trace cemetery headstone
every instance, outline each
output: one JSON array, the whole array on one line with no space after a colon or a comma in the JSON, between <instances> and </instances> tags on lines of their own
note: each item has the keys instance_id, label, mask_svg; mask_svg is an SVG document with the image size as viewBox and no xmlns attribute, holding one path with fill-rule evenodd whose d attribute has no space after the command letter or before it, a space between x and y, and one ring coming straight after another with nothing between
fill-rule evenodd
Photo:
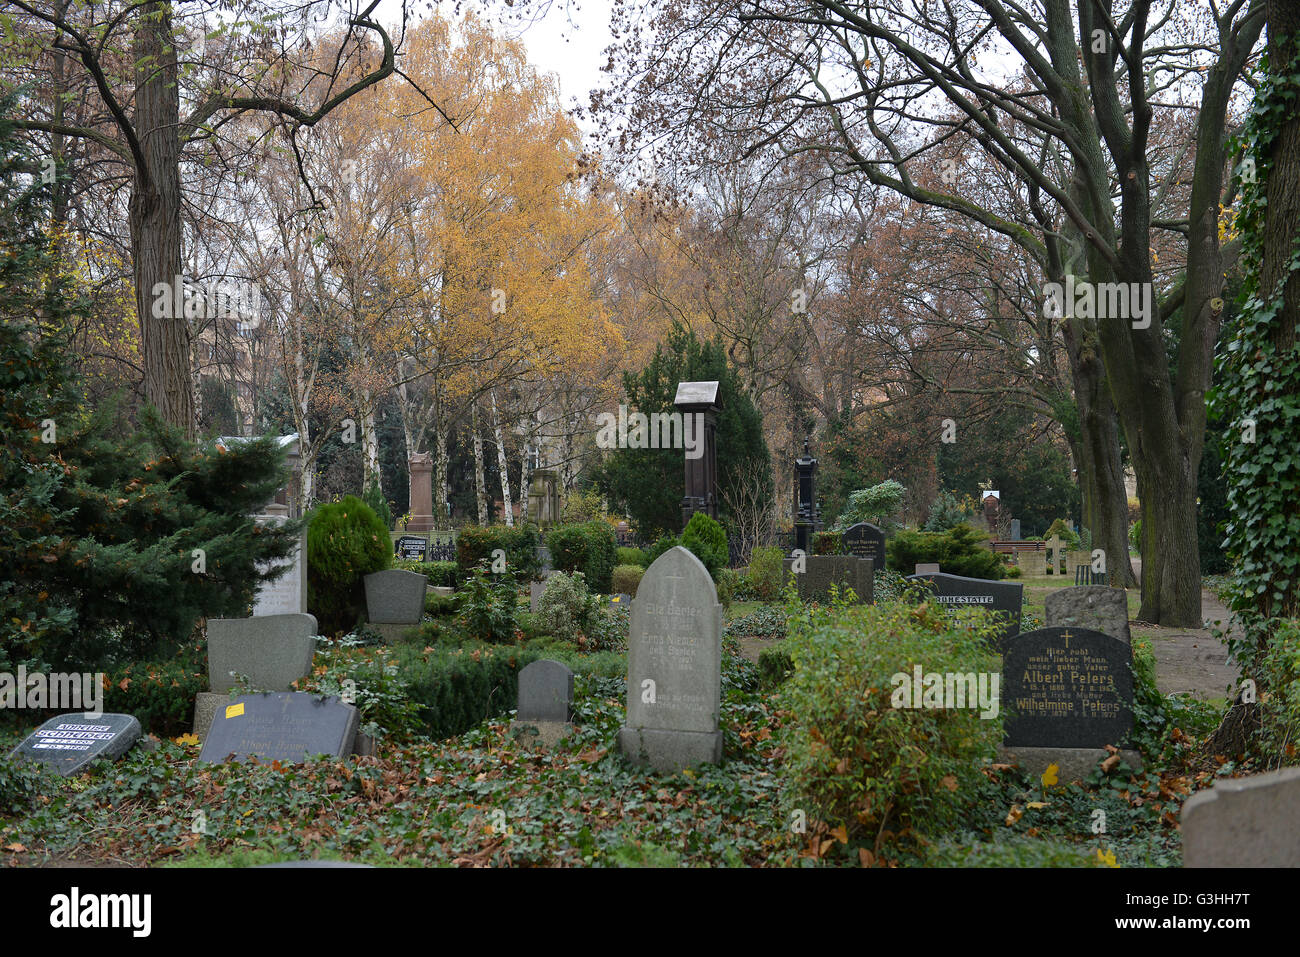
<instances>
[{"instance_id":1,"label":"cemetery headstone","mask_svg":"<svg viewBox=\"0 0 1300 957\"><path fill-rule=\"evenodd\" d=\"M1014 541L1021 541L1021 519L1011 519L1010 524L1010 538Z\"/></svg>"},{"instance_id":2,"label":"cemetery headstone","mask_svg":"<svg viewBox=\"0 0 1300 957\"><path fill-rule=\"evenodd\" d=\"M940 573L940 563L916 563L914 574L919 576L924 575L930 575Z\"/></svg>"},{"instance_id":3,"label":"cemetery headstone","mask_svg":"<svg viewBox=\"0 0 1300 957\"><path fill-rule=\"evenodd\" d=\"M1001 699L1005 732L1003 757L1037 774L1056 763L1062 780L1085 778L1099 760L1108 756L1107 745L1118 748L1131 766L1141 767L1140 757L1128 748L1133 726L1133 683L1130 645L1108 634L1088 628L1047 627L1013 637L1004 645Z\"/></svg>"},{"instance_id":4,"label":"cemetery headstone","mask_svg":"<svg viewBox=\"0 0 1300 957\"><path fill-rule=\"evenodd\" d=\"M852 556L809 556L804 557L804 572L794 572L794 559L783 559L785 580L794 575L800 599L806 601L824 601L829 597L831 584L835 584L841 589L852 588L860 603L874 604L874 563L869 559Z\"/></svg>"},{"instance_id":5,"label":"cemetery headstone","mask_svg":"<svg viewBox=\"0 0 1300 957\"><path fill-rule=\"evenodd\" d=\"M307 586L305 538L299 540L292 555L284 560L270 565L275 568L283 567L287 570L273 581L261 583L257 592L252 610L254 618L282 614L299 614L307 612ZM255 521L264 524L281 524L288 520L287 508L283 508L284 514L266 514L255 517ZM267 566L260 566L264 571Z\"/></svg>"},{"instance_id":6,"label":"cemetery headstone","mask_svg":"<svg viewBox=\"0 0 1300 957\"><path fill-rule=\"evenodd\" d=\"M1047 559L1045 550L1025 550L1017 553L1016 558L1017 565L1021 570L1022 577L1041 577L1047 575Z\"/></svg>"},{"instance_id":7,"label":"cemetery headstone","mask_svg":"<svg viewBox=\"0 0 1300 957\"><path fill-rule=\"evenodd\" d=\"M432 495L432 481L433 461L432 452L410 454L408 461L410 519L405 527L408 532L416 533L430 531L434 526Z\"/></svg>"},{"instance_id":8,"label":"cemetery headstone","mask_svg":"<svg viewBox=\"0 0 1300 957\"><path fill-rule=\"evenodd\" d=\"M114 760L122 756L141 738L142 730L140 723L133 715L107 714L91 717L84 713L67 713L47 720L13 750L9 757L41 763L65 777L77 774L98 758Z\"/></svg>"},{"instance_id":9,"label":"cemetery headstone","mask_svg":"<svg viewBox=\"0 0 1300 957\"><path fill-rule=\"evenodd\" d=\"M875 568L886 568L885 537L883 530L869 523L858 523L845 530L842 535L842 540L851 555L872 559Z\"/></svg>"},{"instance_id":10,"label":"cemetery headstone","mask_svg":"<svg viewBox=\"0 0 1300 957\"><path fill-rule=\"evenodd\" d=\"M633 762L672 772L703 763L717 763L722 757L722 735L718 725L720 704L722 611L712 579L702 562L685 547L675 546L655 560L642 578L632 609L628 658L628 696L625 726L619 732L620 751Z\"/></svg>"},{"instance_id":11,"label":"cemetery headstone","mask_svg":"<svg viewBox=\"0 0 1300 957\"><path fill-rule=\"evenodd\" d=\"M395 554L403 560L424 562L429 541L424 537L409 535L403 535L396 540L395 547Z\"/></svg>"},{"instance_id":12,"label":"cemetery headstone","mask_svg":"<svg viewBox=\"0 0 1300 957\"><path fill-rule=\"evenodd\" d=\"M1019 583L973 578L939 572L908 576L909 581L922 580L932 582L935 592L935 598L938 603L953 608L967 606L982 607L995 613L1003 622L999 642L1004 642L1020 633L1022 609L1023 586Z\"/></svg>"},{"instance_id":13,"label":"cemetery headstone","mask_svg":"<svg viewBox=\"0 0 1300 957\"><path fill-rule=\"evenodd\" d=\"M532 737L534 730L539 743L551 747L568 732L574 688L574 674L568 667L557 661L545 659L532 662L519 671L517 713L514 724L518 737Z\"/></svg>"},{"instance_id":14,"label":"cemetery headstone","mask_svg":"<svg viewBox=\"0 0 1300 957\"><path fill-rule=\"evenodd\" d=\"M1064 548L1062 541L1059 536L1054 536L1046 541L1046 547L1048 554L1048 574L1060 574L1063 568Z\"/></svg>"},{"instance_id":15,"label":"cemetery headstone","mask_svg":"<svg viewBox=\"0 0 1300 957\"><path fill-rule=\"evenodd\" d=\"M616 608L621 607L629 607L632 600L631 596L624 593L618 593L609 596L609 602L611 606Z\"/></svg>"},{"instance_id":16,"label":"cemetery headstone","mask_svg":"<svg viewBox=\"0 0 1300 957\"><path fill-rule=\"evenodd\" d=\"M1290 768L1238 778L1219 778L1211 789L1198 791L1184 803L1181 813L1181 827L1184 867L1300 867L1300 800L1300 768Z\"/></svg>"},{"instance_id":17,"label":"cemetery headstone","mask_svg":"<svg viewBox=\"0 0 1300 957\"><path fill-rule=\"evenodd\" d=\"M222 763L232 755L236 761L254 757L263 762L301 763L309 756L320 753L340 757L352 753L359 717L357 709L339 698L300 693L268 693L246 695L228 700L218 712L204 741L198 760L211 763Z\"/></svg>"},{"instance_id":18,"label":"cemetery headstone","mask_svg":"<svg viewBox=\"0 0 1300 957\"><path fill-rule=\"evenodd\" d=\"M1053 626L1091 629L1102 632L1131 645L1126 592L1122 589L1096 585L1064 588L1048 594L1045 599L1045 621L1048 628Z\"/></svg>"},{"instance_id":19,"label":"cemetery headstone","mask_svg":"<svg viewBox=\"0 0 1300 957\"><path fill-rule=\"evenodd\" d=\"M428 582L427 576L414 572L398 569L388 569L363 576L368 620L372 623L384 623L407 624L418 623L422 618Z\"/></svg>"}]
</instances>

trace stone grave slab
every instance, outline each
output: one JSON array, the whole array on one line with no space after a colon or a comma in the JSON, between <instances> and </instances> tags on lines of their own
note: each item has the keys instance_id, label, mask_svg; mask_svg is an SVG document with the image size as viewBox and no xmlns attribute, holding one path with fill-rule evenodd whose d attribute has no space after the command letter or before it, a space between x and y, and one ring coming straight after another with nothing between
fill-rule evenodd
<instances>
[{"instance_id":1,"label":"stone grave slab","mask_svg":"<svg viewBox=\"0 0 1300 957\"><path fill-rule=\"evenodd\" d=\"M282 614L238 619L209 619L207 623L208 661L211 691L219 693L229 692L236 684L231 672L247 676L251 687L257 690L287 691L293 682L311 673L315 647L316 619L311 614Z\"/></svg>"},{"instance_id":2,"label":"stone grave slab","mask_svg":"<svg viewBox=\"0 0 1300 957\"><path fill-rule=\"evenodd\" d=\"M1045 622L1048 627L1053 626L1091 629L1102 632L1131 645L1126 592L1122 589L1098 585L1063 588L1047 595L1045 599Z\"/></svg>"},{"instance_id":3,"label":"stone grave slab","mask_svg":"<svg viewBox=\"0 0 1300 957\"><path fill-rule=\"evenodd\" d=\"M914 575L929 575L939 573L941 570L939 563L916 563Z\"/></svg>"},{"instance_id":4,"label":"stone grave slab","mask_svg":"<svg viewBox=\"0 0 1300 957\"><path fill-rule=\"evenodd\" d=\"M699 764L720 762L722 754L722 735L718 725L721 690L721 642L723 613L711 576L696 555L678 545L656 559L642 579L632 606L628 659L628 696L625 726L619 732L620 751L630 760L668 773Z\"/></svg>"},{"instance_id":5,"label":"stone grave slab","mask_svg":"<svg viewBox=\"0 0 1300 957\"><path fill-rule=\"evenodd\" d=\"M199 756L199 761L222 764L232 756L239 761L255 757L264 762L302 763L309 755L324 754L340 757L352 753L359 720L358 709L335 696L322 698L318 695L293 692L243 695L229 700L216 714Z\"/></svg>"},{"instance_id":6,"label":"stone grave slab","mask_svg":"<svg viewBox=\"0 0 1300 957\"><path fill-rule=\"evenodd\" d=\"M1022 577L1041 577L1047 575L1047 560L1045 550L1027 550L1016 553L1016 562L1021 571Z\"/></svg>"},{"instance_id":7,"label":"stone grave slab","mask_svg":"<svg viewBox=\"0 0 1300 957\"><path fill-rule=\"evenodd\" d=\"M138 719L131 715L109 713L91 717L83 712L59 715L44 722L10 753L10 757L44 764L66 778L84 770L96 759L116 760L126 753L141 737L142 729Z\"/></svg>"},{"instance_id":8,"label":"stone grave slab","mask_svg":"<svg viewBox=\"0 0 1300 957\"><path fill-rule=\"evenodd\" d=\"M841 537L844 544L850 554L860 558L871 558L875 568L886 568L885 535L883 530L871 523L857 523L844 531Z\"/></svg>"},{"instance_id":9,"label":"stone grave slab","mask_svg":"<svg viewBox=\"0 0 1300 957\"><path fill-rule=\"evenodd\" d=\"M367 610L367 621L376 624L418 624L423 616L428 579L425 575L401 569L388 569L363 576Z\"/></svg>"},{"instance_id":10,"label":"stone grave slab","mask_svg":"<svg viewBox=\"0 0 1300 957\"><path fill-rule=\"evenodd\" d=\"M427 538L421 536L403 535L398 538L395 543L395 553L401 560L418 561L425 561L428 544Z\"/></svg>"},{"instance_id":11,"label":"stone grave slab","mask_svg":"<svg viewBox=\"0 0 1300 957\"><path fill-rule=\"evenodd\" d=\"M269 567L286 569L276 580L261 584L255 597L252 612L254 618L282 614L303 614L307 612L307 587L305 537L304 533L291 556L284 560L269 565L258 565L263 569ZM282 516L264 515L256 518L259 523L283 524L288 519Z\"/></svg>"},{"instance_id":12,"label":"stone grave slab","mask_svg":"<svg viewBox=\"0 0 1300 957\"><path fill-rule=\"evenodd\" d=\"M1300 767L1289 768L1237 778L1219 778L1212 788L1196 792L1184 803L1181 813L1181 827L1184 867L1300 867Z\"/></svg>"},{"instance_id":13,"label":"stone grave slab","mask_svg":"<svg viewBox=\"0 0 1300 957\"><path fill-rule=\"evenodd\" d=\"M608 596L611 608L625 608L630 607L632 596L622 593L619 593Z\"/></svg>"},{"instance_id":14,"label":"stone grave slab","mask_svg":"<svg viewBox=\"0 0 1300 957\"><path fill-rule=\"evenodd\" d=\"M983 608L997 614L1004 622L1000 641L1004 642L1020 633L1023 595L1023 587L1020 583L967 577L939 572L908 576L909 581L923 580L933 583L936 601L944 606L955 608L967 606Z\"/></svg>"},{"instance_id":15,"label":"stone grave slab","mask_svg":"<svg viewBox=\"0 0 1300 957\"><path fill-rule=\"evenodd\" d=\"M870 604L874 602L874 564L871 560L849 555L823 556L810 555L805 557L805 570L801 573L794 573L794 559L783 559L784 581L794 574L801 601L827 600L830 584L837 584L840 588L849 587L853 588L860 602Z\"/></svg>"},{"instance_id":16,"label":"stone grave slab","mask_svg":"<svg viewBox=\"0 0 1300 957\"><path fill-rule=\"evenodd\" d=\"M574 673L563 663L543 658L530 663L519 671L517 712L514 724L516 736L522 738L535 738L544 746L552 746L570 730L569 721L574 689Z\"/></svg>"}]
</instances>

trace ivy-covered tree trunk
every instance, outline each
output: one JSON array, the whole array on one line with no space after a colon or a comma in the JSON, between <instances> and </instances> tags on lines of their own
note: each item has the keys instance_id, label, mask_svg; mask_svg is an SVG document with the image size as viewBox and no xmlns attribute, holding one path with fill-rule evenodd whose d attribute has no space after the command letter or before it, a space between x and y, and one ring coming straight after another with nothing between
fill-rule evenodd
<instances>
[{"instance_id":1,"label":"ivy-covered tree trunk","mask_svg":"<svg viewBox=\"0 0 1300 957\"><path fill-rule=\"evenodd\" d=\"M1300 234L1300 110L1292 99L1290 112L1281 118L1271 150L1271 168L1264 186L1266 201L1260 272L1260 289L1271 290L1286 277L1283 293L1272 331L1272 341L1279 351L1291 350L1296 343L1297 323L1300 318L1300 270L1293 270L1290 265L1296 250L1296 239ZM1300 7L1292 0L1268 0L1268 57L1275 71L1295 62L1300 54ZM1293 604L1291 614L1297 613Z\"/></svg>"},{"instance_id":2,"label":"ivy-covered tree trunk","mask_svg":"<svg viewBox=\"0 0 1300 957\"><path fill-rule=\"evenodd\" d=\"M139 136L138 156L129 204L129 228L133 257L133 274L141 333L141 352L144 368L143 393L164 421L180 429L187 438L194 438L196 423L190 359L190 329L183 310L183 290L174 289L182 264L182 209L179 170L179 98L170 6L158 2L146 6L135 34L133 52L136 62L135 127ZM155 288L165 291L167 306L154 315Z\"/></svg>"}]
</instances>

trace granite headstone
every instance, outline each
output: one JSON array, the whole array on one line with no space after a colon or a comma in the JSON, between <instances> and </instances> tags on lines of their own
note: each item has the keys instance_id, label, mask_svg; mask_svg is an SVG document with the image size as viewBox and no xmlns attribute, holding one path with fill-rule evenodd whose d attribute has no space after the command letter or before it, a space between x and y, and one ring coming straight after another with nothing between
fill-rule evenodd
<instances>
[{"instance_id":1,"label":"granite headstone","mask_svg":"<svg viewBox=\"0 0 1300 957\"><path fill-rule=\"evenodd\" d=\"M140 739L142 732L141 723L132 715L106 713L92 718L85 713L67 713L47 720L13 750L9 756L46 765L65 777L79 773L95 760L101 758L113 760L122 756Z\"/></svg>"},{"instance_id":2,"label":"granite headstone","mask_svg":"<svg viewBox=\"0 0 1300 957\"><path fill-rule=\"evenodd\" d=\"M1237 778L1218 778L1212 788L1198 791L1185 800L1181 812L1181 831L1184 867L1300 867L1300 767L1289 768Z\"/></svg>"},{"instance_id":3,"label":"granite headstone","mask_svg":"<svg viewBox=\"0 0 1300 957\"><path fill-rule=\"evenodd\" d=\"M233 755L235 760L245 760L254 757L263 762L278 761L301 764L310 755L323 754L341 757L352 752L359 720L358 709L335 696L325 697L302 693L269 693L246 695L231 699L218 712L204 741L199 761L221 764Z\"/></svg>"},{"instance_id":4,"label":"granite headstone","mask_svg":"<svg viewBox=\"0 0 1300 957\"><path fill-rule=\"evenodd\" d=\"M403 535L396 540L395 547L395 553L401 560L417 561L424 562L428 546L428 540L424 537L408 535Z\"/></svg>"},{"instance_id":5,"label":"granite headstone","mask_svg":"<svg viewBox=\"0 0 1300 957\"><path fill-rule=\"evenodd\" d=\"M909 581L927 581L933 584L935 599L939 604L953 608L968 606L982 608L994 612L1003 622L999 641L1003 642L1019 634L1022 614L1023 586L1019 583L967 577L940 572L908 576Z\"/></svg>"},{"instance_id":6,"label":"granite headstone","mask_svg":"<svg viewBox=\"0 0 1300 957\"><path fill-rule=\"evenodd\" d=\"M398 569L389 569L364 575L364 586L368 621L377 624L419 624L423 615L428 581L427 576L415 572Z\"/></svg>"},{"instance_id":7,"label":"granite headstone","mask_svg":"<svg viewBox=\"0 0 1300 957\"><path fill-rule=\"evenodd\" d=\"M1126 592L1122 589L1093 585L1065 588L1049 593L1044 602L1045 622L1048 627L1052 626L1094 629L1131 645Z\"/></svg>"},{"instance_id":8,"label":"granite headstone","mask_svg":"<svg viewBox=\"0 0 1300 957\"><path fill-rule=\"evenodd\" d=\"M850 554L862 558L872 558L874 568L886 568L885 535L882 529L869 523L858 523L845 530L842 534L842 541Z\"/></svg>"},{"instance_id":9,"label":"granite headstone","mask_svg":"<svg viewBox=\"0 0 1300 957\"><path fill-rule=\"evenodd\" d=\"M236 684L231 672L246 676L252 689L260 690L287 691L293 682L311 673L315 647L316 619L311 614L281 614L250 618L228 619L211 619L207 621L208 661L211 691L219 693L229 692Z\"/></svg>"}]
</instances>

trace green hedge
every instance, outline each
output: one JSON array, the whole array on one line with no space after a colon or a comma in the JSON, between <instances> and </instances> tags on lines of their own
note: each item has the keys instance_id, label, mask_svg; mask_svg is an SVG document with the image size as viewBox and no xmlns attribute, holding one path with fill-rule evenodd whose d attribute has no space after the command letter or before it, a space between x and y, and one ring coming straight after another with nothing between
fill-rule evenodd
<instances>
[{"instance_id":1,"label":"green hedge","mask_svg":"<svg viewBox=\"0 0 1300 957\"><path fill-rule=\"evenodd\" d=\"M339 502L320 505L310 514L307 537L308 585L308 609L316 618L322 635L350 631L362 620L365 606L363 580L365 575L391 567L393 559L391 535L373 510L356 496L347 496Z\"/></svg>"},{"instance_id":2,"label":"green hedge","mask_svg":"<svg viewBox=\"0 0 1300 957\"><path fill-rule=\"evenodd\" d=\"M196 694L209 690L205 645L185 646L178 655L167 660L132 662L118 667L107 673L107 685L103 706L106 713L133 714L140 721L143 731L162 737L175 737L192 731Z\"/></svg>"},{"instance_id":3,"label":"green hedge","mask_svg":"<svg viewBox=\"0 0 1300 957\"><path fill-rule=\"evenodd\" d=\"M465 577L456 561L442 561L424 562L412 560L398 560L393 564L396 568L412 571L427 576L429 585L441 587L455 587L463 581Z\"/></svg>"},{"instance_id":4,"label":"green hedge","mask_svg":"<svg viewBox=\"0 0 1300 957\"><path fill-rule=\"evenodd\" d=\"M716 581L721 570L729 567L729 553L726 533L722 525L703 512L697 512L692 515L683 532L680 543L696 555L705 566Z\"/></svg>"},{"instance_id":5,"label":"green hedge","mask_svg":"<svg viewBox=\"0 0 1300 957\"><path fill-rule=\"evenodd\" d=\"M649 564L649 554L645 549L620 546L616 552L616 565L637 565L645 569Z\"/></svg>"},{"instance_id":6,"label":"green hedge","mask_svg":"<svg viewBox=\"0 0 1300 957\"><path fill-rule=\"evenodd\" d=\"M397 653L401 676L407 684L407 693L419 706L418 717L427 735L436 740L461 734L477 726L486 719L502 715L517 707L518 670L543 655L536 652L517 648L503 648L482 644L457 648L426 651L410 646L398 646Z\"/></svg>"},{"instance_id":7,"label":"green hedge","mask_svg":"<svg viewBox=\"0 0 1300 957\"><path fill-rule=\"evenodd\" d=\"M456 546L460 580L464 580L481 561L492 562L492 552L497 549L503 549L506 555L507 568L518 581L528 581L540 578L542 564L537 552L540 540L537 527L529 523L517 527L500 526L465 526L458 531Z\"/></svg>"},{"instance_id":8,"label":"green hedge","mask_svg":"<svg viewBox=\"0 0 1300 957\"><path fill-rule=\"evenodd\" d=\"M841 532L818 532L813 535L812 545L812 555L841 555L844 551L843 540Z\"/></svg>"},{"instance_id":9,"label":"green hedge","mask_svg":"<svg viewBox=\"0 0 1300 957\"><path fill-rule=\"evenodd\" d=\"M639 583L644 574L646 569L637 563L628 565L618 565L613 569L611 588L611 594L623 593L635 598Z\"/></svg>"},{"instance_id":10,"label":"green hedge","mask_svg":"<svg viewBox=\"0 0 1300 957\"><path fill-rule=\"evenodd\" d=\"M916 563L939 563L943 572L972 578L1000 579L1006 576L1006 567L1001 557L985 546L987 536L964 524L942 532L899 531L886 545L887 567L907 576L914 573Z\"/></svg>"},{"instance_id":11,"label":"green hedge","mask_svg":"<svg viewBox=\"0 0 1300 957\"><path fill-rule=\"evenodd\" d=\"M617 539L614 529L605 521L596 520L585 523L559 526L548 531L546 539L554 569L568 573L583 572L589 588L597 593L609 593L612 585L612 573L617 560Z\"/></svg>"}]
</instances>

